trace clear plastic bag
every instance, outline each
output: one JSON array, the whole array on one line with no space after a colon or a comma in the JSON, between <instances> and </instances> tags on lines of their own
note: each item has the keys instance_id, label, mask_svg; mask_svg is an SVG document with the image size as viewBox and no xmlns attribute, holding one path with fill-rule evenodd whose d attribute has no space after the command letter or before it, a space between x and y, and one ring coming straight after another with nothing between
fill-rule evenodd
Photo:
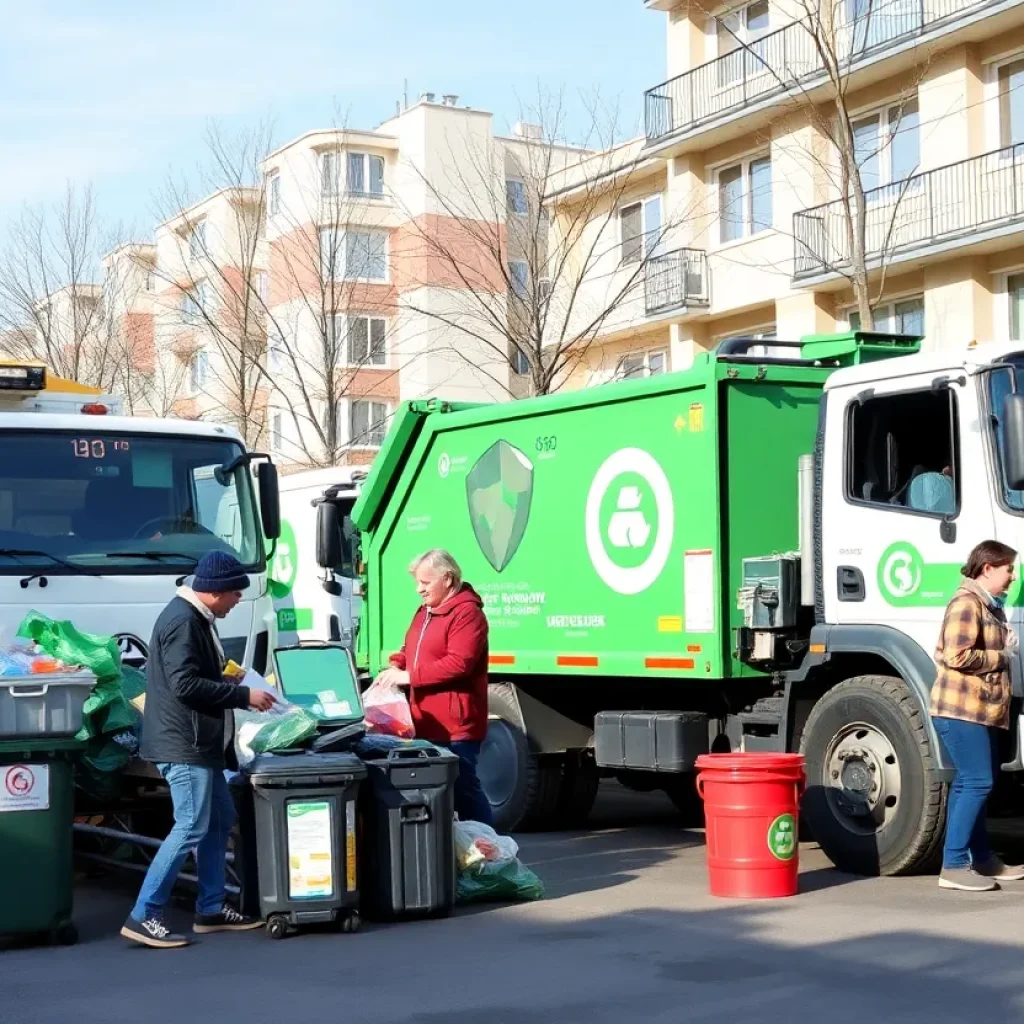
<instances>
[{"instance_id":1,"label":"clear plastic bag","mask_svg":"<svg viewBox=\"0 0 1024 1024\"><path fill-rule=\"evenodd\" d=\"M482 864L515 860L518 853L518 845L511 837L498 835L493 828L478 822L456 820L454 824L454 839L458 869L461 873Z\"/></svg>"},{"instance_id":2,"label":"clear plastic bag","mask_svg":"<svg viewBox=\"0 0 1024 1024\"><path fill-rule=\"evenodd\" d=\"M415 734L410 705L405 692L399 687L386 683L374 682L363 695L364 717L368 732L394 736L404 739L412 739Z\"/></svg>"}]
</instances>

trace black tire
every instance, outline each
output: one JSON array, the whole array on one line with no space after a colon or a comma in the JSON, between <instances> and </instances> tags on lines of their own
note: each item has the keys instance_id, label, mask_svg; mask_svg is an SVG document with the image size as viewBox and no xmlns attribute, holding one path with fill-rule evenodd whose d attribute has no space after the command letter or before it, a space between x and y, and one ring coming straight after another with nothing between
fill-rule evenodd
<instances>
[{"instance_id":1,"label":"black tire","mask_svg":"<svg viewBox=\"0 0 1024 1024\"><path fill-rule=\"evenodd\" d=\"M345 933L352 934L360 930L361 925L361 919L359 913L353 913L342 920L341 930Z\"/></svg>"},{"instance_id":2,"label":"black tire","mask_svg":"<svg viewBox=\"0 0 1024 1024\"><path fill-rule=\"evenodd\" d=\"M840 870L863 875L903 875L933 870L941 851L945 823L946 785L934 779L935 755L930 742L925 712L907 684L898 677L869 675L850 678L826 693L814 706L804 728L799 748L806 758L807 790L802 803L802 815L816 842ZM899 775L899 793L890 795L892 816L880 826L868 816L848 813L850 802L844 795L852 791L836 785L827 762L831 745L845 733L857 739L859 733L849 731L859 723L869 727L862 735L879 734L890 745ZM871 759L853 758L855 770L871 764Z\"/></svg>"},{"instance_id":3,"label":"black tire","mask_svg":"<svg viewBox=\"0 0 1024 1024\"><path fill-rule=\"evenodd\" d=\"M592 754L588 751L566 755L556 811L556 827L569 829L585 827L597 796L600 778L597 766Z\"/></svg>"},{"instance_id":4,"label":"black tire","mask_svg":"<svg viewBox=\"0 0 1024 1024\"><path fill-rule=\"evenodd\" d=\"M696 773L685 773L663 786L664 790L681 816L683 827L688 828L703 828L705 823L703 802L696 788Z\"/></svg>"},{"instance_id":5,"label":"black tire","mask_svg":"<svg viewBox=\"0 0 1024 1024\"><path fill-rule=\"evenodd\" d=\"M278 940L284 939L287 935L289 930L288 922L282 916L274 916L269 919L266 926L266 933L271 939Z\"/></svg>"},{"instance_id":6,"label":"black tire","mask_svg":"<svg viewBox=\"0 0 1024 1024\"><path fill-rule=\"evenodd\" d=\"M495 829L502 834L518 830L539 830L549 827L556 815L562 776L562 758L539 755L532 750L527 737L518 724L518 710L513 688L508 684L490 684L488 689L490 722L487 739L480 754L478 773L492 810Z\"/></svg>"}]
</instances>

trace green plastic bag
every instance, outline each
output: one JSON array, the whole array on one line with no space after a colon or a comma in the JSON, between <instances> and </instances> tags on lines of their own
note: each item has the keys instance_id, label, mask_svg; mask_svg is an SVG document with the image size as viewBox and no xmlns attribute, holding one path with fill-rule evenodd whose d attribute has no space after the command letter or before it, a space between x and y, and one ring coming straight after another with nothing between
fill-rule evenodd
<instances>
[{"instance_id":1,"label":"green plastic bag","mask_svg":"<svg viewBox=\"0 0 1024 1024\"><path fill-rule=\"evenodd\" d=\"M250 743L251 750L255 753L266 753L299 747L306 740L316 734L320 719L304 708L298 708L282 715L276 715L254 735Z\"/></svg>"},{"instance_id":2,"label":"green plastic bag","mask_svg":"<svg viewBox=\"0 0 1024 1024\"><path fill-rule=\"evenodd\" d=\"M473 869L461 873L457 880L457 898L460 903L533 901L542 899L545 891L541 879L529 868L518 859L484 862Z\"/></svg>"}]
</instances>

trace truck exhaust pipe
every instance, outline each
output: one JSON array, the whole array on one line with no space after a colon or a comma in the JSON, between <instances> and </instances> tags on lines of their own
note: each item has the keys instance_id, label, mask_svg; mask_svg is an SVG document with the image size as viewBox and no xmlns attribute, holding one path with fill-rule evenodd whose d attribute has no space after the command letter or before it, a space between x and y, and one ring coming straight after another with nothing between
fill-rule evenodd
<instances>
[{"instance_id":1,"label":"truck exhaust pipe","mask_svg":"<svg viewBox=\"0 0 1024 1024\"><path fill-rule=\"evenodd\" d=\"M810 607L815 605L814 540L814 471L815 467L813 453L799 456L798 469L798 526L801 584L801 605Z\"/></svg>"}]
</instances>

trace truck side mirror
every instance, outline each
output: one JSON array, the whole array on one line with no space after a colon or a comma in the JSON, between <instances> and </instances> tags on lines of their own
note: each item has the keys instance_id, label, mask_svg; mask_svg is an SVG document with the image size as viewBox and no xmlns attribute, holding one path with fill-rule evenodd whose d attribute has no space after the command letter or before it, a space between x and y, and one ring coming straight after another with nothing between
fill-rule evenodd
<instances>
[{"instance_id":1,"label":"truck side mirror","mask_svg":"<svg viewBox=\"0 0 1024 1024\"><path fill-rule=\"evenodd\" d=\"M1005 398L1001 418L1003 466L1007 488L1011 490L1024 490L1024 394L1012 393Z\"/></svg>"},{"instance_id":2,"label":"truck side mirror","mask_svg":"<svg viewBox=\"0 0 1024 1024\"><path fill-rule=\"evenodd\" d=\"M281 532L281 517L277 470L273 463L267 462L260 462L257 469L257 475L262 522L265 536L271 540L279 539Z\"/></svg>"},{"instance_id":3,"label":"truck side mirror","mask_svg":"<svg viewBox=\"0 0 1024 1024\"><path fill-rule=\"evenodd\" d=\"M341 515L338 506L329 501L321 501L317 506L317 522L316 555L317 564L322 568L334 570L343 561Z\"/></svg>"}]
</instances>

